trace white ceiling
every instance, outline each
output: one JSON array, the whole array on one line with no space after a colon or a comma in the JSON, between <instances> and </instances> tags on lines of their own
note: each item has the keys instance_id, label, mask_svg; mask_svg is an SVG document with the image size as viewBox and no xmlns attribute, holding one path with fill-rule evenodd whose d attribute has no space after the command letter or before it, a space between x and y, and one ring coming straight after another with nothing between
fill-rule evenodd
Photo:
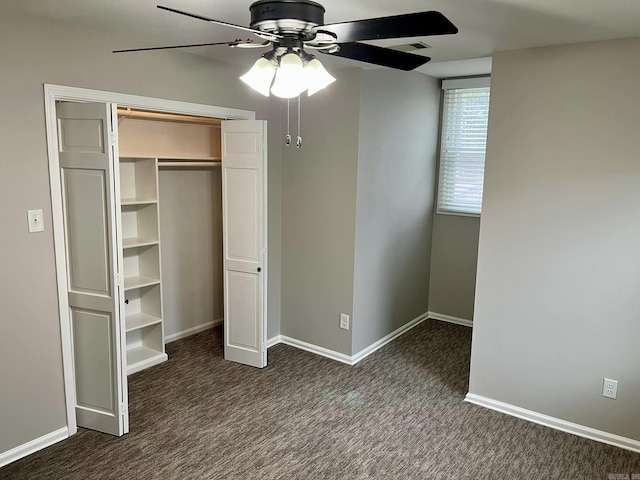
<instances>
[{"instance_id":1,"label":"white ceiling","mask_svg":"<svg viewBox=\"0 0 640 480\"><path fill-rule=\"evenodd\" d=\"M541 46L640 36L640 0L320 0L326 9L325 22L329 23L431 10L439 10L459 28L458 35L371 42L384 46L423 40L434 48L422 51L432 57L432 62L418 70L440 78L490 72L490 58L492 52ZM13 0L2 0L2 6L16 11L82 25L92 29L121 35L122 40L106 47L113 49L201 42L229 41L238 37L247 38L242 32L169 13L156 8L157 3L248 27L250 0ZM258 55L258 50L241 51L224 47L192 49L188 52L249 66ZM322 55L323 63L337 67L358 64L364 68L374 68L367 64L334 58ZM131 55L151 55L155 53L136 53ZM461 62L470 59L477 59L472 62Z\"/></svg>"}]
</instances>

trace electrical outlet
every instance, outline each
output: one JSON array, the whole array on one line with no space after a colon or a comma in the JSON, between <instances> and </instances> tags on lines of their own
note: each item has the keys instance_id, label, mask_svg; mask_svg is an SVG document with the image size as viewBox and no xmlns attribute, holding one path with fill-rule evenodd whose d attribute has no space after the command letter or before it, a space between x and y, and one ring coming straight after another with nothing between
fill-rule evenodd
<instances>
[{"instance_id":1,"label":"electrical outlet","mask_svg":"<svg viewBox=\"0 0 640 480\"><path fill-rule=\"evenodd\" d=\"M349 326L350 320L349 315L344 314L340 314L340 323L339 325L341 329L349 330Z\"/></svg>"},{"instance_id":2,"label":"electrical outlet","mask_svg":"<svg viewBox=\"0 0 640 480\"><path fill-rule=\"evenodd\" d=\"M603 385L603 391L602 395L605 397L615 399L617 398L618 381L606 378L604 378Z\"/></svg>"}]
</instances>

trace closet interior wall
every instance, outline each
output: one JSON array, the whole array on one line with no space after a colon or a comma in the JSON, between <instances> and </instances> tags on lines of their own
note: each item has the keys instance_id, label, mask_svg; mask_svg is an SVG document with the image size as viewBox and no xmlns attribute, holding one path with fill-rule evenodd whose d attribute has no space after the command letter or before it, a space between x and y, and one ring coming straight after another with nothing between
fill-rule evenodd
<instances>
[{"instance_id":1,"label":"closet interior wall","mask_svg":"<svg viewBox=\"0 0 640 480\"><path fill-rule=\"evenodd\" d=\"M152 113L146 117L134 116L125 112L119 115L118 136L121 163L130 159L154 159L157 166L160 253L163 331L164 343L204 330L222 322L223 315L222 256L222 215L220 122L212 119L197 119L175 115L165 116ZM121 169L121 176L128 173ZM121 178L121 184L128 180Z\"/></svg>"}]
</instances>

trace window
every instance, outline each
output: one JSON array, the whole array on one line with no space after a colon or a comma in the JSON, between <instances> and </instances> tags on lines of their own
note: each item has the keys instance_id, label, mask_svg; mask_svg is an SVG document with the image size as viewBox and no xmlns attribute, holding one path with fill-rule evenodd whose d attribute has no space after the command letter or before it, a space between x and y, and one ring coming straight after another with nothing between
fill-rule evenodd
<instances>
[{"instance_id":1,"label":"window","mask_svg":"<svg viewBox=\"0 0 640 480\"><path fill-rule=\"evenodd\" d=\"M490 90L489 86L490 78L463 79L443 81L444 96L437 208L437 212L445 214L480 215L482 202Z\"/></svg>"}]
</instances>

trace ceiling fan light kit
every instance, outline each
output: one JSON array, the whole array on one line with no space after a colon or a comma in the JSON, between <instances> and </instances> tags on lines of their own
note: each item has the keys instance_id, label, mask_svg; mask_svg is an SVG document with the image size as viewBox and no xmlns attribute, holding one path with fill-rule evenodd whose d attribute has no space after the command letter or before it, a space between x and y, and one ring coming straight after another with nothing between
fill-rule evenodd
<instances>
[{"instance_id":1,"label":"ceiling fan light kit","mask_svg":"<svg viewBox=\"0 0 640 480\"><path fill-rule=\"evenodd\" d=\"M325 7L313 1L259 0L250 6L251 19L250 28L264 32L268 35L278 36L278 40L272 40L273 49L255 63L251 70L241 77L242 81L255 90L266 96L270 93L281 98L295 98L307 90L309 97L335 81L334 77L328 73L322 64L313 56L304 51L304 43L315 39L317 35L312 29L324 23ZM260 77L249 74L257 68L270 73L272 82L271 89L265 88L267 73ZM275 73L261 61L265 59L271 60L275 68Z\"/></svg>"},{"instance_id":2,"label":"ceiling fan light kit","mask_svg":"<svg viewBox=\"0 0 640 480\"><path fill-rule=\"evenodd\" d=\"M297 52L290 50L279 56L275 53L271 55L267 54L257 60L249 71L239 79L256 91L267 97L272 94L281 98L294 98L307 91L310 96L325 88L336 80L324 67L320 61L305 52Z\"/></svg>"}]
</instances>

